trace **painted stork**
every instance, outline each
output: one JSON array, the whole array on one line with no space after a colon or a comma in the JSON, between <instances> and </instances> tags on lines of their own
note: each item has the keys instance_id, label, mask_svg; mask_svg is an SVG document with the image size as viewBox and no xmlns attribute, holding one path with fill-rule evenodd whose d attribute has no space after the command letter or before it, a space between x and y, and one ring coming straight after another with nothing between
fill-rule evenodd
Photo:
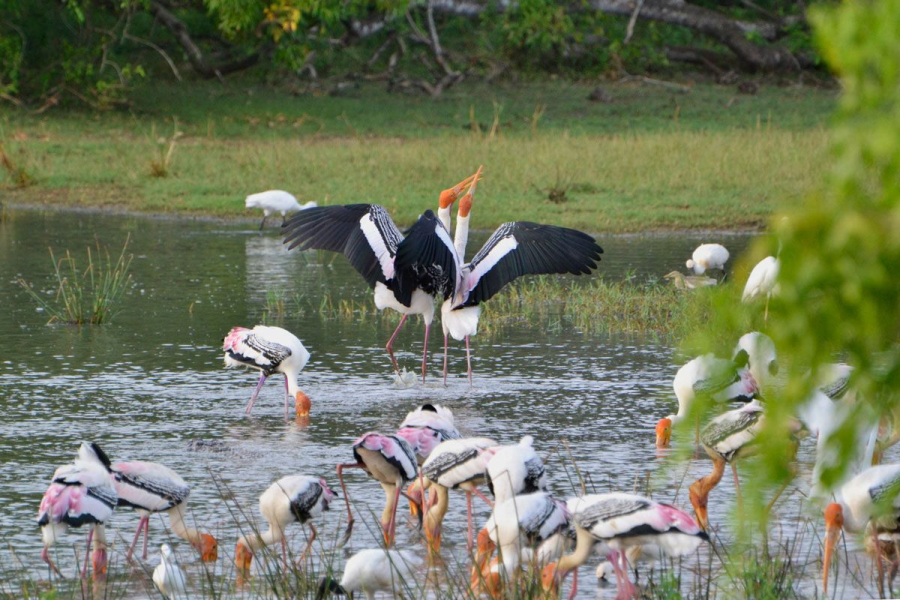
<instances>
[{"instance_id":1,"label":"painted stork","mask_svg":"<svg viewBox=\"0 0 900 600\"><path fill-rule=\"evenodd\" d=\"M690 414L692 405L697 396L706 396L717 402L750 402L757 395L758 387L746 362L744 355L738 355L737 362L718 358L711 353L693 359L680 368L673 381L673 388L678 401L678 412L659 420L656 426L656 447L661 448L669 447L672 427ZM696 437L699 441L699 414L696 423Z\"/></svg>"},{"instance_id":2,"label":"painted stork","mask_svg":"<svg viewBox=\"0 0 900 600\"><path fill-rule=\"evenodd\" d=\"M722 479L726 462L731 465L739 502L740 502L740 486L735 464L736 460L755 451L754 442L764 423L763 407L757 399L743 406L719 415L704 427L700 435L701 443L713 462L713 470L711 474L695 481L689 488L689 497L699 524L704 530L708 529L707 505L709 493Z\"/></svg>"},{"instance_id":3,"label":"painted stork","mask_svg":"<svg viewBox=\"0 0 900 600\"><path fill-rule=\"evenodd\" d=\"M706 270L720 270L724 271L724 267L730 256L728 250L723 246L719 244L702 244L693 251L692 258L686 261L686 267L693 270L695 275L700 275L704 274Z\"/></svg>"},{"instance_id":4,"label":"painted stork","mask_svg":"<svg viewBox=\"0 0 900 600\"><path fill-rule=\"evenodd\" d=\"M465 491L467 500L467 519L468 525L467 544L471 552L473 534L472 517L472 494L477 495L493 508L493 503L478 490L477 486L486 480L487 464L499 448L497 442L488 438L464 438L444 442L435 448L422 466L421 471L424 481L424 488L429 489L429 496L434 493L437 499L424 516L424 528L426 538L432 551L436 553L440 550L443 520L448 508L450 488L459 488Z\"/></svg>"},{"instance_id":5,"label":"painted stork","mask_svg":"<svg viewBox=\"0 0 900 600\"><path fill-rule=\"evenodd\" d=\"M299 388L297 381L298 376L309 360L310 354L296 336L284 329L278 327L258 325L251 329L240 327L234 327L224 339L223 349L225 353L224 358L226 367L245 367L258 370L261 374L256 388L245 410L246 414L250 414L257 397L266 379L277 372L283 374L285 379L285 419L289 416L289 396L295 400L297 416L308 416L310 407L310 400Z\"/></svg>"},{"instance_id":6,"label":"painted stork","mask_svg":"<svg viewBox=\"0 0 900 600\"><path fill-rule=\"evenodd\" d=\"M663 556L661 549L657 546L653 544L643 544L645 545L632 546L625 550L624 557L619 558L636 571L638 562L642 562L651 567L656 562L660 560ZM595 573L598 579L605 581L609 581L609 576L615 574L615 569L610 561L605 560L598 565Z\"/></svg>"},{"instance_id":7,"label":"painted stork","mask_svg":"<svg viewBox=\"0 0 900 600\"><path fill-rule=\"evenodd\" d=\"M146 560L150 517L153 513L169 513L172 533L189 542L200 554L203 561L215 561L217 557L217 540L209 534L187 526L184 521L186 502L190 492L190 487L177 473L161 464L151 462L133 461L115 463L110 470L118 497L118 506L133 507L141 516L135 536L126 556L129 560L143 531L143 559Z\"/></svg>"},{"instance_id":8,"label":"painted stork","mask_svg":"<svg viewBox=\"0 0 900 600\"><path fill-rule=\"evenodd\" d=\"M627 574L627 563L624 559L624 551L633 546L652 544L657 546L668 556L681 556L694 552L702 541L708 540L708 535L691 516L671 505L659 503L641 496L623 493L610 493L589 495L569 500L567 504L576 533L576 546L574 552L545 567L542 576L542 583L545 590L556 592L567 574L575 570L575 576L569 598L574 598L577 591L577 568L587 560L595 546L599 543L611 562L617 575L618 598L632 598L636 591Z\"/></svg>"},{"instance_id":9,"label":"painted stork","mask_svg":"<svg viewBox=\"0 0 900 600\"><path fill-rule=\"evenodd\" d=\"M153 572L152 579L157 588L164 598L168 599L186 597L186 578L184 573L178 564L173 551L168 544L162 544L160 548L160 562Z\"/></svg>"},{"instance_id":10,"label":"painted stork","mask_svg":"<svg viewBox=\"0 0 900 600\"><path fill-rule=\"evenodd\" d=\"M771 383L773 379L778 375L779 369L774 341L768 336L759 332L749 332L740 338L734 351L732 360L735 364L746 365L759 388L764 391Z\"/></svg>"},{"instance_id":11,"label":"painted stork","mask_svg":"<svg viewBox=\"0 0 900 600\"><path fill-rule=\"evenodd\" d=\"M330 578L322 578L315 600L323 600L328 593L351 596L358 591L364 593L368 600L374 600L378 591L388 592L397 597L405 597L404 592L420 589L415 583L420 568L424 563L422 558L408 551L377 549L365 549L356 553L348 560L339 584Z\"/></svg>"},{"instance_id":12,"label":"painted stork","mask_svg":"<svg viewBox=\"0 0 900 600\"><path fill-rule=\"evenodd\" d=\"M59 467L54 473L51 484L43 496L40 506L37 522L41 528L44 545L41 556L54 572L61 574L49 555L49 549L69 527L89 526L86 552L81 577L86 577L88 558L91 554L92 541L96 541L92 557L94 575L106 573L107 560L104 525L111 515L117 503L117 495L109 474L110 460L96 443L81 443L75 463Z\"/></svg>"},{"instance_id":13,"label":"painted stork","mask_svg":"<svg viewBox=\"0 0 900 600\"><path fill-rule=\"evenodd\" d=\"M347 527L341 545L345 545L351 535L354 522L350 504L350 498L343 477L343 470L347 468L362 468L371 477L380 483L385 493L386 501L381 520L384 538L386 547L390 547L394 542L396 523L396 515L399 497L404 486L418 476L418 465L415 452L406 440L398 435L385 435L369 431L355 440L352 447L355 463L337 465L337 474L347 503L348 519Z\"/></svg>"},{"instance_id":14,"label":"painted stork","mask_svg":"<svg viewBox=\"0 0 900 600\"><path fill-rule=\"evenodd\" d=\"M879 588L882 578L881 547L879 541L879 535L884 532L896 532L900 526L900 464L870 466L843 485L835 502L828 505L824 512L826 528L823 573L823 592L827 596L828 582L828 572L834 547L840 536L842 529L852 532L862 532L870 523L879 577Z\"/></svg>"},{"instance_id":15,"label":"painted stork","mask_svg":"<svg viewBox=\"0 0 900 600\"><path fill-rule=\"evenodd\" d=\"M758 297L765 296L766 300L764 317L764 321L767 321L768 310L770 298L779 293L779 286L777 282L778 274L780 270L780 260L772 256L768 256L755 265L749 276L742 294L742 302L749 303Z\"/></svg>"},{"instance_id":16,"label":"painted stork","mask_svg":"<svg viewBox=\"0 0 900 600\"><path fill-rule=\"evenodd\" d=\"M253 208L262 209L264 213L264 217L260 226L259 231L263 231L267 218L274 213L280 213L283 219L282 226L288 212L294 212L316 207L316 202L310 201L300 205L296 198L288 192L281 190L270 190L249 195L245 198L245 208L249 209Z\"/></svg>"},{"instance_id":17,"label":"painted stork","mask_svg":"<svg viewBox=\"0 0 900 600\"><path fill-rule=\"evenodd\" d=\"M426 211L407 233L405 239L383 206L367 204L354 204L315 208L299 213L290 219L282 230L288 249L299 247L301 251L316 249L343 253L374 290L375 305L380 310L390 308L402 313L401 320L385 346L395 371L399 375L400 370L393 352L393 342L410 314L421 314L426 325L422 366L423 383L426 373L428 336L433 318L435 296L451 297L459 285L461 265L448 231L431 210Z\"/></svg>"},{"instance_id":18,"label":"painted stork","mask_svg":"<svg viewBox=\"0 0 900 600\"><path fill-rule=\"evenodd\" d=\"M406 415L398 430L397 435L407 441L416 453L416 458L419 465L423 464L433 450L443 441L462 438L462 436L455 426L453 414L451 410L440 405L425 404Z\"/></svg>"},{"instance_id":19,"label":"painted stork","mask_svg":"<svg viewBox=\"0 0 900 600\"><path fill-rule=\"evenodd\" d=\"M467 373L470 385L472 381L471 356L469 338L476 335L481 311L481 304L500 292L507 284L524 275L557 274L588 275L596 268L603 250L592 237L577 230L523 221L506 223L500 226L470 261L462 266L462 285L453 296L445 300L441 308L441 320L444 336L444 385L447 379L448 336L466 343ZM477 180L459 203L454 245L460 260L464 262L471 208Z\"/></svg>"},{"instance_id":20,"label":"painted stork","mask_svg":"<svg viewBox=\"0 0 900 600\"><path fill-rule=\"evenodd\" d=\"M327 485L323 478L296 475L283 477L271 485L259 498L259 510L268 526L267 531L240 536L235 549L235 565L243 573L248 572L252 563L254 551L259 550L271 544L281 541L283 561L287 569L287 552L285 536L285 528L292 523L309 524L312 535L297 562L302 562L309 551L317 535L315 527L311 520L326 511L337 496Z\"/></svg>"},{"instance_id":21,"label":"painted stork","mask_svg":"<svg viewBox=\"0 0 900 600\"><path fill-rule=\"evenodd\" d=\"M516 496L502 502L498 501L492 515L477 536L476 551L473 567L471 584L473 592L477 593L482 584L495 598L499 593L503 578L509 581L515 576L520 561L531 563L537 568L541 568L550 561L558 559L565 544L565 535L569 525L569 514L564 502L553 499L547 492L536 492ZM494 550L499 547L502 569L493 567L488 562Z\"/></svg>"},{"instance_id":22,"label":"painted stork","mask_svg":"<svg viewBox=\"0 0 900 600\"><path fill-rule=\"evenodd\" d=\"M529 494L535 492L546 492L548 488L543 461L534 450L532 436L524 436L517 445L501 446L487 464L486 481L489 489L493 495L497 505L521 494Z\"/></svg>"}]
</instances>

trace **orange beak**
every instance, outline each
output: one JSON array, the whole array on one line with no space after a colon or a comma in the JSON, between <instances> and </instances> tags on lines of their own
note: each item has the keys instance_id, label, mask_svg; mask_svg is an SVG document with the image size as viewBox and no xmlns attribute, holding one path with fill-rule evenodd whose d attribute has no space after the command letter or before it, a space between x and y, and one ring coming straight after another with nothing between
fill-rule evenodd
<instances>
[{"instance_id":1,"label":"orange beak","mask_svg":"<svg viewBox=\"0 0 900 600\"><path fill-rule=\"evenodd\" d=\"M308 417L310 412L311 404L310 398L304 393L301 390L296 393L295 403L296 417Z\"/></svg>"},{"instance_id":2,"label":"orange beak","mask_svg":"<svg viewBox=\"0 0 900 600\"><path fill-rule=\"evenodd\" d=\"M217 540L212 535L203 533L205 534L201 534L201 541L196 544L195 547L201 554L201 561L206 562L215 562L217 559L217 553L218 547Z\"/></svg>"},{"instance_id":3,"label":"orange beak","mask_svg":"<svg viewBox=\"0 0 900 600\"><path fill-rule=\"evenodd\" d=\"M251 551L247 546L240 542L237 543L235 550L235 560L234 558L235 565L239 571L244 572L249 571L253 559L253 555Z\"/></svg>"},{"instance_id":4,"label":"orange beak","mask_svg":"<svg viewBox=\"0 0 900 600\"><path fill-rule=\"evenodd\" d=\"M409 501L409 508L411 516L419 518L422 513L422 508L423 494L420 488L419 481L415 480L408 486L406 491Z\"/></svg>"},{"instance_id":5,"label":"orange beak","mask_svg":"<svg viewBox=\"0 0 900 600\"><path fill-rule=\"evenodd\" d=\"M430 524L431 519L426 518L424 529L426 539L430 551L436 554L440 552L442 535L441 530L442 528L441 523Z\"/></svg>"},{"instance_id":6,"label":"orange beak","mask_svg":"<svg viewBox=\"0 0 900 600\"><path fill-rule=\"evenodd\" d=\"M823 572L823 595L827 597L828 581L828 574L834 547L840 537L843 525L843 510L840 504L832 503L827 506L824 514L826 526Z\"/></svg>"},{"instance_id":7,"label":"orange beak","mask_svg":"<svg viewBox=\"0 0 900 600\"><path fill-rule=\"evenodd\" d=\"M667 417L659 420L656 426L656 448L666 448L670 447L672 422Z\"/></svg>"},{"instance_id":8,"label":"orange beak","mask_svg":"<svg viewBox=\"0 0 900 600\"><path fill-rule=\"evenodd\" d=\"M689 491L689 496L699 525L705 532L708 528L708 515L707 511L708 495L708 491L703 491L698 484L703 480L699 480L690 486Z\"/></svg>"},{"instance_id":9,"label":"orange beak","mask_svg":"<svg viewBox=\"0 0 900 600\"><path fill-rule=\"evenodd\" d=\"M441 192L439 199L439 204L440 208L449 208L454 203L465 188L477 175L472 175L450 188L446 189Z\"/></svg>"},{"instance_id":10,"label":"orange beak","mask_svg":"<svg viewBox=\"0 0 900 600\"><path fill-rule=\"evenodd\" d=\"M555 596L558 594L558 590L561 579L561 575L557 570L557 562L551 562L543 569L541 578L543 590L549 594L547 595Z\"/></svg>"},{"instance_id":11,"label":"orange beak","mask_svg":"<svg viewBox=\"0 0 900 600\"><path fill-rule=\"evenodd\" d=\"M98 549L93 551L92 556L93 575L97 577L105 576L107 572L108 561L107 558L107 553L105 549Z\"/></svg>"}]
</instances>

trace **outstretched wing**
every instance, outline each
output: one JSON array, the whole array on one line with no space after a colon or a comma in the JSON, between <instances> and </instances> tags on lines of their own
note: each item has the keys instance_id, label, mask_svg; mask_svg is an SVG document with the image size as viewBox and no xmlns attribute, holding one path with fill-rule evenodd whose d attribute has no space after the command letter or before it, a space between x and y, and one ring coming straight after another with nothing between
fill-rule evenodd
<instances>
[{"instance_id":1,"label":"outstretched wing","mask_svg":"<svg viewBox=\"0 0 900 600\"><path fill-rule=\"evenodd\" d=\"M507 284L520 276L531 274L588 274L596 268L603 250L592 237L577 230L528 222L509 222L500 226L468 265L461 292L463 299L458 306L474 306L491 298Z\"/></svg>"},{"instance_id":2,"label":"outstretched wing","mask_svg":"<svg viewBox=\"0 0 900 600\"><path fill-rule=\"evenodd\" d=\"M461 273L461 263L449 233L431 210L427 210L408 231L405 239L399 244L394 262L397 284L394 294L398 301L409 307L413 291L418 288L433 296L440 296L446 299L454 295L459 286Z\"/></svg>"},{"instance_id":3,"label":"outstretched wing","mask_svg":"<svg viewBox=\"0 0 900 600\"><path fill-rule=\"evenodd\" d=\"M394 258L403 237L383 206L371 204L353 204L310 208L299 212L289 219L282 229L285 244L290 244L288 250L299 247L301 251L312 249L333 251L343 253L372 288L378 282L385 283L394 277Z\"/></svg>"}]
</instances>

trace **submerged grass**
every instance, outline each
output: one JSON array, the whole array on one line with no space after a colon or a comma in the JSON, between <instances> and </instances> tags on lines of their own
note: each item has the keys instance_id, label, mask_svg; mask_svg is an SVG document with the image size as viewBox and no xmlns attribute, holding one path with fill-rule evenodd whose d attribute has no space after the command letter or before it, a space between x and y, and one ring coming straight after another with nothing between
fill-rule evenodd
<instances>
[{"instance_id":1,"label":"submerged grass","mask_svg":"<svg viewBox=\"0 0 900 600\"><path fill-rule=\"evenodd\" d=\"M76 206L114 206L138 211L229 216L247 215L242 200L246 194L273 188L287 189L302 199L327 204L362 202L384 203L400 226L410 225L425 208L436 204L438 192L485 164L485 175L475 207L478 226L488 228L515 218L569 226L593 232L696 228L733 228L759 225L778 207L804 195L818 182L827 135L821 126L833 103L833 92L771 88L754 97L736 99L729 87L697 85L689 95L625 85L610 85L616 102L602 106L586 101L590 86L543 84L512 88L465 86L439 101L390 95L366 85L350 98L297 97L259 89L151 90L130 115L57 112L37 118L0 105L0 128L15 130L7 144L10 151L25 152L40 166L33 186L17 191L15 182L7 180L8 195L16 202ZM503 120L481 132L471 129L471 117L489 119L499 105ZM159 144L155 131L178 131L177 160L170 160L174 142ZM147 168L149 156L157 166L152 177ZM673 106L682 107L674 120Z\"/></svg>"},{"instance_id":2,"label":"submerged grass","mask_svg":"<svg viewBox=\"0 0 900 600\"><path fill-rule=\"evenodd\" d=\"M125 240L121 252L114 261L107 247L101 248L98 240L93 251L88 245L86 255L86 266L81 269L76 258L67 249L64 256L57 259L51 247L49 251L55 275L56 289L52 301L47 301L33 286L20 277L17 281L41 309L51 316L49 323L59 322L73 324L100 324L110 321L121 308L121 302L131 280L130 267L133 255L126 255L129 238Z\"/></svg>"}]
</instances>

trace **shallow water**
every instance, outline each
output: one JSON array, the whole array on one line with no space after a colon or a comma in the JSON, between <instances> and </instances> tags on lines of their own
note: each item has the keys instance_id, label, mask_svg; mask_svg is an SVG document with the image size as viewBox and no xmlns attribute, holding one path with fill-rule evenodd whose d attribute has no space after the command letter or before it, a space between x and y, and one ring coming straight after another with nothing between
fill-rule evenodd
<instances>
[{"instance_id":1,"label":"shallow water","mask_svg":"<svg viewBox=\"0 0 900 600\"><path fill-rule=\"evenodd\" d=\"M190 517L220 538L219 573L229 573L237 531L233 514L236 502L257 518L256 497L277 478L289 474L320 474L337 490L334 464L352 461L349 445L363 431L394 431L407 411L426 401L451 406L463 434L488 436L509 444L530 433L543 454L556 451L547 464L553 491L565 497L574 489L562 465L574 459L599 490L629 490L651 472L657 497L689 509L685 484L709 471L709 460L697 460L661 476L652 437L655 421L676 407L670 383L682 359L669 346L640 339L581 334L564 321L551 328L519 324L473 339L474 388L466 383L464 350L460 344L450 346L450 386L439 386L442 356L438 335L432 335L428 383L401 390L394 386L384 346L397 317L325 320L316 308L326 289L332 296L371 303L371 293L344 260L328 254L285 252L275 229L260 238L251 226L91 214L8 210L0 224L0 330L6 350L0 361L0 527L9 546L0 550L0 580L46 580L47 572L40 560L41 536L33 518L55 467L71 460L81 439L98 441L115 460L152 460L171 466L191 484ZM134 283L116 320L100 327L45 326L46 317L14 282L20 276L44 290L53 290L47 246L81 252L96 237L116 250L130 233ZM265 316L267 289L289 299L285 315L267 319L296 333L313 355L299 382L314 403L311 424L284 423L281 382L268 382L250 418L242 414L255 382L254 374L222 368L221 339L231 326L256 324ZM750 234L659 234L597 237L606 251L600 270L606 277L658 277L681 266L698 242L723 241L735 256L749 244ZM384 493L359 471L346 477L358 519L380 514ZM464 561L465 504L461 494L453 494L444 532L444 556ZM118 510L108 528L114 572L134 531L138 516ZM415 321L397 338L398 360L411 371L419 369L422 327ZM818 541L809 533L797 554L812 563L798 589L808 595L816 590ZM54 552L64 573L74 573L73 547L81 554L83 531L71 530ZM711 499L711 522L725 525L734 487L727 477ZM798 527L797 493L780 503L776 527L789 539ZM592 572L600 558L581 570L578 598L614 597L615 587L598 588ZM322 540L332 543L347 517L341 500L318 524ZM378 545L379 527L359 522L347 552ZM188 546L176 538L173 545L197 586L202 572ZM136 569L127 581L129 593L138 597L153 589L145 572ZM684 562L682 590L693 590L691 569L708 564L708 550ZM159 517L151 520L151 570L166 532ZM417 535L404 523L399 528L398 545L416 548ZM220 442L213 450L187 451L192 439ZM290 548L298 554L304 545L302 528L296 526ZM233 498L224 503L211 473ZM479 524L487 518L488 508L476 502ZM861 593L849 583L837 593ZM807 442L800 459L810 460ZM560 444L567 440L572 459Z\"/></svg>"}]
</instances>

